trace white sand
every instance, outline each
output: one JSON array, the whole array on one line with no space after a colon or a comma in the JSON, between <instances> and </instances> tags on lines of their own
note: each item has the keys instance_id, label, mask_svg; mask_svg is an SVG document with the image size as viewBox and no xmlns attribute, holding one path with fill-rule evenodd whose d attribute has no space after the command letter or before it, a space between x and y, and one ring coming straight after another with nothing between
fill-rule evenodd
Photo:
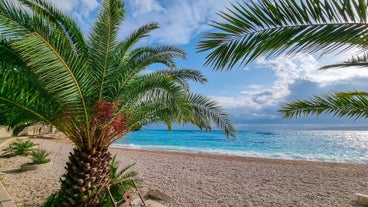
<instances>
[{"instance_id":1,"label":"white sand","mask_svg":"<svg viewBox=\"0 0 368 207\"><path fill-rule=\"evenodd\" d=\"M353 192L368 194L368 165L312 162L265 159L215 155L209 155L126 149L111 149L112 153L117 155L123 166L136 162L134 169L139 173L139 177L143 180L143 193L150 189L157 189L167 194L178 202L170 206L247 206L251 207L271 206L275 207L294 206L343 206L355 206ZM53 166L46 169L37 171L19 172L15 171L24 163L29 162L30 158L23 157L0 159L0 170L5 173L3 182L11 196L18 205L37 206L50 194L59 187L58 179L63 173L68 154L72 147L70 143L51 140L33 139L34 142L41 143L40 147L52 152Z\"/></svg>"}]
</instances>

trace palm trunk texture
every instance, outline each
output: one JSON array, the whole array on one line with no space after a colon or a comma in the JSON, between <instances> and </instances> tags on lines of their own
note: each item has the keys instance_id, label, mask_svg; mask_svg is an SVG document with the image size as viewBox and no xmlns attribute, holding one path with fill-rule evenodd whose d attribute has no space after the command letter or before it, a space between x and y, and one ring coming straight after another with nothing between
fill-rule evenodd
<instances>
[{"instance_id":1,"label":"palm trunk texture","mask_svg":"<svg viewBox=\"0 0 368 207\"><path fill-rule=\"evenodd\" d=\"M54 204L55 206L66 207L86 207L99 206L100 202L100 198L105 188L108 184L110 180L110 168L111 154L106 148L101 150L92 150L92 152L88 152L81 150L75 148L73 152L70 153L69 160L65 168L66 172L61 179L61 187L59 197Z\"/></svg>"}]
</instances>

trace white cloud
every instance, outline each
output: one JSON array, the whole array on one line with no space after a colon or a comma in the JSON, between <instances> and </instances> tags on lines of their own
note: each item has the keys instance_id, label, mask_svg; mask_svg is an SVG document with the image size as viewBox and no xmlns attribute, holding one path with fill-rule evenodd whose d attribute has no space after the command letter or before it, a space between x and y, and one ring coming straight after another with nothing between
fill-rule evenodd
<instances>
[{"instance_id":1,"label":"white cloud","mask_svg":"<svg viewBox=\"0 0 368 207\"><path fill-rule=\"evenodd\" d=\"M248 88L248 90L241 91L239 96L235 97L214 97L222 106L228 109L242 109L244 113L246 113L252 116L257 112L272 107L277 107L286 100L291 93L294 85L301 81L308 81L322 88L327 86L336 85L347 82L353 82L352 80L356 78L368 78L368 71L360 68L349 68L339 69L319 70L321 64L313 56L309 54L300 54L293 57L283 56L268 60L261 58L257 60L258 67L270 69L274 74L275 80L270 87L260 85L256 85ZM323 63L330 63L332 62L325 59L324 58ZM340 56L343 57L348 57L346 53ZM337 61L335 57L333 61Z\"/></svg>"},{"instance_id":2,"label":"white cloud","mask_svg":"<svg viewBox=\"0 0 368 207\"><path fill-rule=\"evenodd\" d=\"M86 10L91 11L97 8L100 4L97 0L81 0L81 3L83 3L85 7L86 6L88 9Z\"/></svg>"},{"instance_id":3,"label":"white cloud","mask_svg":"<svg viewBox=\"0 0 368 207\"><path fill-rule=\"evenodd\" d=\"M78 3L78 1L70 0L59 1L55 0L49 0L49 1L57 6L57 7L65 12L70 12L75 8Z\"/></svg>"},{"instance_id":4,"label":"white cloud","mask_svg":"<svg viewBox=\"0 0 368 207\"><path fill-rule=\"evenodd\" d=\"M180 1L158 0L125 0L126 18L122 27L121 34L126 35L133 31L142 25L151 22L156 22L160 24L161 28L151 33L147 41L152 42L156 42L166 44L184 44L189 43L191 39L202 32L211 29L207 24L212 20L215 20L219 18L217 12L225 10L225 7L229 5L229 2L224 0L192 0ZM59 8L78 20L84 31L87 32L92 22L94 21L96 8L100 5L101 0L65 0L61 1L57 0L47 0L53 3Z\"/></svg>"},{"instance_id":5,"label":"white cloud","mask_svg":"<svg viewBox=\"0 0 368 207\"><path fill-rule=\"evenodd\" d=\"M149 41L152 42L158 42L168 44L186 44L195 36L211 27L206 26L211 20L215 20L218 16L216 12L223 10L228 3L227 1L199 0L175 1L165 1L165 4L160 4L160 1L154 0L131 0L127 2L127 20L123 26L123 33L126 34L139 26L149 22L157 22L160 24L161 28L151 33Z\"/></svg>"},{"instance_id":6,"label":"white cloud","mask_svg":"<svg viewBox=\"0 0 368 207\"><path fill-rule=\"evenodd\" d=\"M140 16L141 15L152 13L159 12L164 9L154 0L130 0L129 3L130 6L131 4L131 13L132 17L136 18Z\"/></svg>"},{"instance_id":7,"label":"white cloud","mask_svg":"<svg viewBox=\"0 0 368 207\"><path fill-rule=\"evenodd\" d=\"M91 22L93 22L92 17L93 12L98 8L100 4L98 0L61 0L63 1L55 0L47 0L57 6L58 8L67 13L78 20L78 21L82 27L82 29L86 31L87 30L86 25L90 25Z\"/></svg>"}]
</instances>

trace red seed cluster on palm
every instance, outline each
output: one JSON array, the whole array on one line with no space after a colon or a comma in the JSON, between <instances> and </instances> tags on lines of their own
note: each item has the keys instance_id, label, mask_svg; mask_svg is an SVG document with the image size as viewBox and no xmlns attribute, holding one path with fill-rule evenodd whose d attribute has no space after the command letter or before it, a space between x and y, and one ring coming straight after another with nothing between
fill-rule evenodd
<instances>
[{"instance_id":1,"label":"red seed cluster on palm","mask_svg":"<svg viewBox=\"0 0 368 207\"><path fill-rule=\"evenodd\" d=\"M112 118L113 110L113 104L110 102L103 100L102 100L97 104L96 111L96 118L103 121L110 120Z\"/></svg>"},{"instance_id":2,"label":"red seed cluster on palm","mask_svg":"<svg viewBox=\"0 0 368 207\"><path fill-rule=\"evenodd\" d=\"M112 128L116 131L119 132L124 130L126 125L126 120L124 116L119 116L115 118L111 124Z\"/></svg>"}]
</instances>

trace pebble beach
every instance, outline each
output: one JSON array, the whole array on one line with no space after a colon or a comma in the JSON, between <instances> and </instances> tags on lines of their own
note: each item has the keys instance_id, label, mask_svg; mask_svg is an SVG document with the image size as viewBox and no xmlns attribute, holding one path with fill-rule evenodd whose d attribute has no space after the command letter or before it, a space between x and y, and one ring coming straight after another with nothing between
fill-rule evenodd
<instances>
[{"instance_id":1,"label":"pebble beach","mask_svg":"<svg viewBox=\"0 0 368 207\"><path fill-rule=\"evenodd\" d=\"M283 160L217 155L129 149L111 148L112 154L116 154L122 167L136 162L132 170L138 171L138 175L141 180L141 193L151 190L157 190L166 194L172 199L164 205L169 206L237 206L241 207L272 206L280 207L289 206L343 206L360 206L355 202L354 193L368 194L368 166L364 164L335 163ZM48 167L40 170L22 172L18 170L22 164L30 162L30 157L0 158L0 170L3 174L2 182L17 206L38 206L44 202L51 193L59 188L59 178L63 173L68 154L73 148L72 144L66 140L60 139L40 139L32 138L33 142L38 143L40 148L50 151L52 162Z\"/></svg>"}]
</instances>

